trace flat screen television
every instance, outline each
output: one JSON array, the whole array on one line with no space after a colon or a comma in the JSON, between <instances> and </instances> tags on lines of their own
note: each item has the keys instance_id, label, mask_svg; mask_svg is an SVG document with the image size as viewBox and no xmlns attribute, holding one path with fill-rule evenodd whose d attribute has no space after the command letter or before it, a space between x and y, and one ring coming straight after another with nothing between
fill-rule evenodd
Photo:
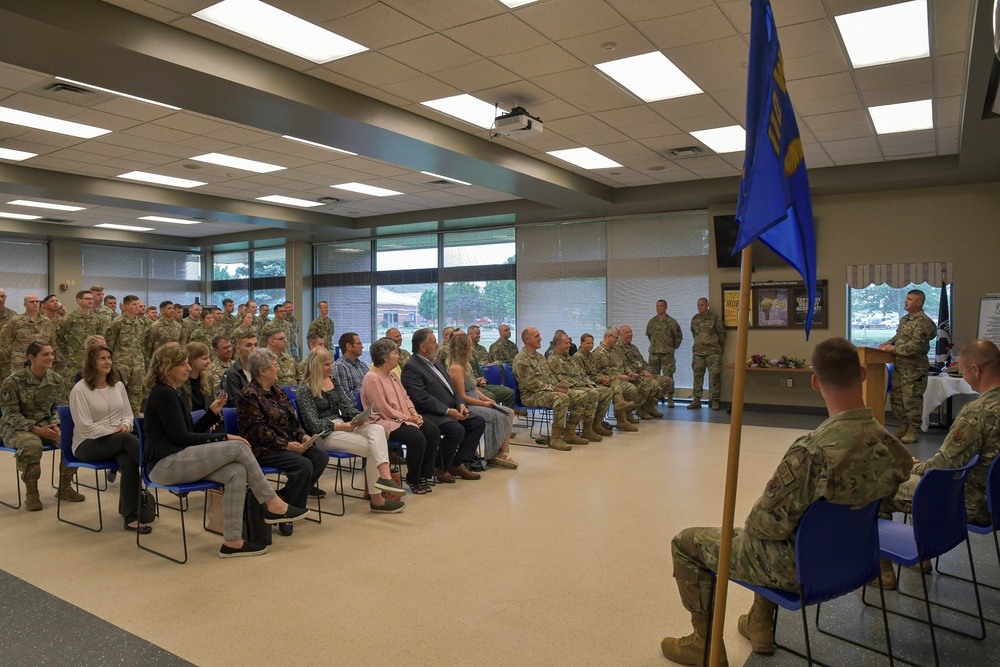
<instances>
[{"instance_id":1,"label":"flat screen television","mask_svg":"<svg viewBox=\"0 0 1000 667\"><path fill-rule=\"evenodd\" d=\"M722 216L714 216L715 245L717 264L718 268L739 268L741 260L740 254L732 255L737 239L739 226L735 215L726 215ZM753 263L754 267L788 266L781 258L760 242L755 241L752 246Z\"/></svg>"}]
</instances>

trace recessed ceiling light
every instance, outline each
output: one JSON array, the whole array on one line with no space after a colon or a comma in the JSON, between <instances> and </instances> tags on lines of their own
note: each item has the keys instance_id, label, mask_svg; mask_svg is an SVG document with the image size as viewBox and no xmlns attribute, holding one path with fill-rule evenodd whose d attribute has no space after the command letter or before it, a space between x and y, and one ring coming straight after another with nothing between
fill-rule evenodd
<instances>
[{"instance_id":1,"label":"recessed ceiling light","mask_svg":"<svg viewBox=\"0 0 1000 667\"><path fill-rule=\"evenodd\" d=\"M689 133L718 154L744 151L746 147L746 134L744 128L738 125L696 131Z\"/></svg>"},{"instance_id":2,"label":"recessed ceiling light","mask_svg":"<svg viewBox=\"0 0 1000 667\"><path fill-rule=\"evenodd\" d=\"M596 67L646 102L677 98L702 93L701 89L666 57L658 51L598 64Z\"/></svg>"},{"instance_id":3,"label":"recessed ceiling light","mask_svg":"<svg viewBox=\"0 0 1000 667\"><path fill-rule=\"evenodd\" d=\"M270 195L256 198L258 200L306 208L313 207L323 206L325 203L278 195Z\"/></svg>"},{"instance_id":4,"label":"recessed ceiling light","mask_svg":"<svg viewBox=\"0 0 1000 667\"><path fill-rule=\"evenodd\" d=\"M859 68L894 62L929 57L929 36L926 0L913 0L900 3L842 15L835 17L851 62L854 68Z\"/></svg>"},{"instance_id":5,"label":"recessed ceiling light","mask_svg":"<svg viewBox=\"0 0 1000 667\"><path fill-rule=\"evenodd\" d=\"M507 111L467 94L453 96L422 102L421 104L445 114L485 129L493 128L497 114Z\"/></svg>"},{"instance_id":6,"label":"recessed ceiling light","mask_svg":"<svg viewBox=\"0 0 1000 667\"><path fill-rule=\"evenodd\" d=\"M188 225L200 224L202 221L195 220L179 219L157 216L143 216L138 219L143 220Z\"/></svg>"},{"instance_id":7,"label":"recessed ceiling light","mask_svg":"<svg viewBox=\"0 0 1000 667\"><path fill-rule=\"evenodd\" d=\"M368 48L284 11L257 0L224 0L192 15L199 18L319 64L324 63L368 50Z\"/></svg>"},{"instance_id":8,"label":"recessed ceiling light","mask_svg":"<svg viewBox=\"0 0 1000 667\"><path fill-rule=\"evenodd\" d=\"M502 4L507 6L512 9L536 2L539 0L500 0Z\"/></svg>"},{"instance_id":9,"label":"recessed ceiling light","mask_svg":"<svg viewBox=\"0 0 1000 667\"><path fill-rule=\"evenodd\" d=\"M165 176L146 172L135 171L120 175L117 177L133 180L184 188L190 188L204 185L207 183L194 180Z\"/></svg>"},{"instance_id":10,"label":"recessed ceiling light","mask_svg":"<svg viewBox=\"0 0 1000 667\"><path fill-rule=\"evenodd\" d=\"M435 178L442 179L456 184L469 186L471 183L463 181L457 179L442 175L433 173L428 171L421 171L420 173L431 176Z\"/></svg>"},{"instance_id":11,"label":"recessed ceiling light","mask_svg":"<svg viewBox=\"0 0 1000 667\"><path fill-rule=\"evenodd\" d=\"M928 129L933 129L933 108L932 101L928 99L919 101L870 107L869 111L877 134L887 134Z\"/></svg>"},{"instance_id":12,"label":"recessed ceiling light","mask_svg":"<svg viewBox=\"0 0 1000 667\"><path fill-rule=\"evenodd\" d=\"M145 232L154 231L154 228L142 227L109 223L96 224L95 227L127 231Z\"/></svg>"},{"instance_id":13,"label":"recessed ceiling light","mask_svg":"<svg viewBox=\"0 0 1000 667\"><path fill-rule=\"evenodd\" d=\"M36 157L38 154L22 151L4 148L0 148L0 159L15 161L20 161L34 157Z\"/></svg>"},{"instance_id":14,"label":"recessed ceiling light","mask_svg":"<svg viewBox=\"0 0 1000 667\"><path fill-rule=\"evenodd\" d=\"M4 107L0 107L0 122L8 123L76 137L88 139L110 133L111 131L93 126L52 118L42 115Z\"/></svg>"},{"instance_id":15,"label":"recessed ceiling light","mask_svg":"<svg viewBox=\"0 0 1000 667\"><path fill-rule=\"evenodd\" d=\"M282 135L282 138L293 141L336 152L352 156L357 155L357 153L352 152L331 146L287 135Z\"/></svg>"},{"instance_id":16,"label":"recessed ceiling light","mask_svg":"<svg viewBox=\"0 0 1000 667\"><path fill-rule=\"evenodd\" d=\"M580 148L553 151L549 151L548 154L556 158L586 169L597 169L622 167L622 165L596 152L589 148L584 147Z\"/></svg>"},{"instance_id":17,"label":"recessed ceiling light","mask_svg":"<svg viewBox=\"0 0 1000 667\"><path fill-rule=\"evenodd\" d=\"M86 83L58 76L54 79L96 90L150 104L178 111L182 109L179 107L144 98Z\"/></svg>"},{"instance_id":18,"label":"recessed ceiling light","mask_svg":"<svg viewBox=\"0 0 1000 667\"><path fill-rule=\"evenodd\" d=\"M331 187L379 197L401 195L404 193L388 189L364 184L356 182L352 182L329 186Z\"/></svg>"},{"instance_id":19,"label":"recessed ceiling light","mask_svg":"<svg viewBox=\"0 0 1000 667\"><path fill-rule=\"evenodd\" d=\"M85 210L86 207L74 206L50 203L46 202L39 202L27 200L15 200L8 202L8 204L21 206L47 209L65 211L76 211Z\"/></svg>"},{"instance_id":20,"label":"recessed ceiling light","mask_svg":"<svg viewBox=\"0 0 1000 667\"><path fill-rule=\"evenodd\" d=\"M216 153L210 153L190 158L193 160L224 166L257 173L268 173L285 169L285 167L247 159Z\"/></svg>"},{"instance_id":21,"label":"recessed ceiling light","mask_svg":"<svg viewBox=\"0 0 1000 667\"><path fill-rule=\"evenodd\" d=\"M0 217L18 220L39 220L42 216L23 214L3 212L0 212Z\"/></svg>"}]
</instances>

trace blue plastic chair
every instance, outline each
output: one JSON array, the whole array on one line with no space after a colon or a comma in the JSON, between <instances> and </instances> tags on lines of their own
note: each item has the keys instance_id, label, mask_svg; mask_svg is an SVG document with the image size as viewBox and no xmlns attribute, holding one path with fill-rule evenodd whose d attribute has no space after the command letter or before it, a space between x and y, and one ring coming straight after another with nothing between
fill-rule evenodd
<instances>
[{"instance_id":1,"label":"blue plastic chair","mask_svg":"<svg viewBox=\"0 0 1000 667\"><path fill-rule=\"evenodd\" d=\"M494 385L499 386L503 385L503 375L499 366L495 364L492 364L480 367L482 374L488 385Z\"/></svg>"},{"instance_id":2,"label":"blue plastic chair","mask_svg":"<svg viewBox=\"0 0 1000 667\"><path fill-rule=\"evenodd\" d=\"M981 631L980 635L973 635L951 627L939 625L944 630L977 640L985 639L986 628L967 528L964 495L964 482L969 470L979 461L976 455L966 466L956 469L929 470L922 477L915 490L912 505L912 525L879 518L878 525L881 556L899 565L909 566L934 559L950 551L964 541L966 544ZM935 666L940 664L935 632L935 624L931 615L931 604L967 615L972 613L929 600L927 584L927 575L921 570L926 619L891 610L890 613L929 624Z\"/></svg>"},{"instance_id":3,"label":"blue plastic chair","mask_svg":"<svg viewBox=\"0 0 1000 667\"><path fill-rule=\"evenodd\" d=\"M539 445L534 442L534 429L537 424L539 437L544 438L549 436L549 427L552 417L550 408L525 406L522 401L519 388L511 372L510 376L513 382L514 398L514 407L515 411L523 411L527 414L526 421L529 428L529 442L521 443L522 442L510 443L522 446L546 448L548 445Z\"/></svg>"},{"instance_id":4,"label":"blue plastic chair","mask_svg":"<svg viewBox=\"0 0 1000 667\"><path fill-rule=\"evenodd\" d=\"M797 527L795 540L796 576L800 589L798 593L748 583L734 579L732 581L771 601L780 607L792 611L801 611L806 650L805 655L775 642L777 647L813 662L805 607L819 605L863 587L879 574L877 518L880 500L876 500L859 509L853 509L849 506L818 500L808 507ZM889 654L891 650L888 622L883 606L883 622ZM776 634L778 615L777 611L772 624ZM707 649L710 644L710 637L706 642L705 665L708 661ZM714 605L714 578L712 600Z\"/></svg>"},{"instance_id":5,"label":"blue plastic chair","mask_svg":"<svg viewBox=\"0 0 1000 667\"><path fill-rule=\"evenodd\" d=\"M17 491L17 503L16 505L0 500L0 504L12 509L17 510L22 507L21 481L15 466L15 487ZM50 474L52 488L59 488L55 481L55 455L53 454ZM16 448L6 446L0 439L0 452L9 452L16 455ZM58 448L56 445L43 442L43 452L55 452ZM2 416L2 410L0 410L0 416Z\"/></svg>"},{"instance_id":6,"label":"blue plastic chair","mask_svg":"<svg viewBox=\"0 0 1000 667\"><path fill-rule=\"evenodd\" d=\"M1000 566L1000 544L997 533L1000 528L1000 464L1000 457L996 457L991 464L987 474L986 486L987 494L987 505L991 520L991 525L984 526L968 523L967 531L980 535L992 534L997 558L998 566ZM939 560L935 567L940 575L972 583L972 579L945 572L940 569ZM979 585L994 590L1000 590L1000 587L985 583L979 581Z\"/></svg>"},{"instance_id":7,"label":"blue plastic chair","mask_svg":"<svg viewBox=\"0 0 1000 667\"><path fill-rule=\"evenodd\" d=\"M157 505L157 517L161 508L169 509L180 512L183 552L183 558L179 559L166 553L141 544L141 531L136 531L136 543L139 548L176 563L183 564L188 561L188 552L186 534L185 514L189 508L188 494L194 492L206 492L210 490L223 488L222 484L209 480L202 480L190 483L172 484L158 484L150 480L147 474L144 463L144 418L137 418L136 422L140 452L140 469L142 481L147 489L153 489L153 495ZM159 502L158 489L170 491L178 496L178 505L175 506ZM207 530L207 497L203 510L203 528Z\"/></svg>"},{"instance_id":8,"label":"blue plastic chair","mask_svg":"<svg viewBox=\"0 0 1000 667\"><path fill-rule=\"evenodd\" d=\"M60 430L61 434L60 447L63 463L70 468L83 468L93 470L95 477L95 484L93 488L97 495L97 504L99 523L96 529L89 526L71 521L61 516L61 495L57 500L57 519L62 522L95 532L100 532L103 528L103 516L101 502L101 491L106 490L106 486L102 489L100 485L99 475L100 471L120 470L117 461L95 462L91 463L82 461L76 458L72 450L72 443L74 432L74 422L69 406L57 406L60 422Z\"/></svg>"}]
</instances>

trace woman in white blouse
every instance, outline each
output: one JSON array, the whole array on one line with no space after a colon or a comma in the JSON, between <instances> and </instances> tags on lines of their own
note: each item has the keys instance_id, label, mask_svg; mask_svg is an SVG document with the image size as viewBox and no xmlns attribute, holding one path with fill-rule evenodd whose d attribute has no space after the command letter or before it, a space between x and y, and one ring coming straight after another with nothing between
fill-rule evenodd
<instances>
[{"instance_id":1,"label":"woman in white blouse","mask_svg":"<svg viewBox=\"0 0 1000 667\"><path fill-rule=\"evenodd\" d=\"M117 461L120 467L121 479L119 510L124 519L124 530L148 534L153 528L138 523L138 498L140 479L138 463L139 453L139 440L132 432L134 420L125 387L113 369L111 349L104 345L94 345L88 349L81 380L74 385L69 396L69 403L74 425L72 448L74 455L83 462Z\"/></svg>"}]
</instances>

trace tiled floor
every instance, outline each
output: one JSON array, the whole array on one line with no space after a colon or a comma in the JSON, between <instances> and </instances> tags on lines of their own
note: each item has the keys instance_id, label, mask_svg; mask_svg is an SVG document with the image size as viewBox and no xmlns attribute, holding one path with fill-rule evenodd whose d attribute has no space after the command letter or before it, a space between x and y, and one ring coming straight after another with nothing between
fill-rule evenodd
<instances>
[{"instance_id":1,"label":"tiled floor","mask_svg":"<svg viewBox=\"0 0 1000 667\"><path fill-rule=\"evenodd\" d=\"M388 663L450 665L666 665L658 650L661 636L689 631L671 576L669 539L684 526L720 524L728 429L727 413L679 408L662 420L642 423L638 434L621 434L567 453L522 447L513 448L520 470L489 470L480 481L456 483L420 497L408 496L404 514L377 517L360 501L348 499L347 516L301 526L290 539L277 535L268 555L250 559L220 560L218 537L189 527L190 563L181 567L135 549L134 537L121 531L113 513L117 484L104 499L106 530L98 535L56 522L51 490L43 494L44 512L0 511L0 609L0 665L183 665L380 665ZM792 439L821 422L822 416L748 412L743 436L737 518L742 520ZM986 642L959 641L941 632L942 665L996 665L1000 645L994 625ZM731 664L743 664L750 648L736 631L736 618L748 608L751 595L736 586L730 589L725 636ZM880 633L880 621L853 596L823 611L833 625ZM885 662L818 638L814 644L818 659L835 664L867 665ZM929 662L929 641L909 623L893 622L898 649ZM178 518L169 515L156 523L153 536L164 548L179 547ZM984 578L1000 579L988 541L975 541ZM934 590L965 603L968 589L934 575ZM0 457L0 495L13 494L13 460ZM802 643L796 618L782 615L781 637ZM64 508L86 521L97 508L90 490L86 503ZM800 664L781 653L772 658L751 656L750 665ZM942 438L927 435L913 452L926 457ZM983 600L994 617L1000 617L1000 596L988 592ZM915 573L907 572L903 583L920 586ZM201 498L193 499L194 515L200 517Z\"/></svg>"}]
</instances>

